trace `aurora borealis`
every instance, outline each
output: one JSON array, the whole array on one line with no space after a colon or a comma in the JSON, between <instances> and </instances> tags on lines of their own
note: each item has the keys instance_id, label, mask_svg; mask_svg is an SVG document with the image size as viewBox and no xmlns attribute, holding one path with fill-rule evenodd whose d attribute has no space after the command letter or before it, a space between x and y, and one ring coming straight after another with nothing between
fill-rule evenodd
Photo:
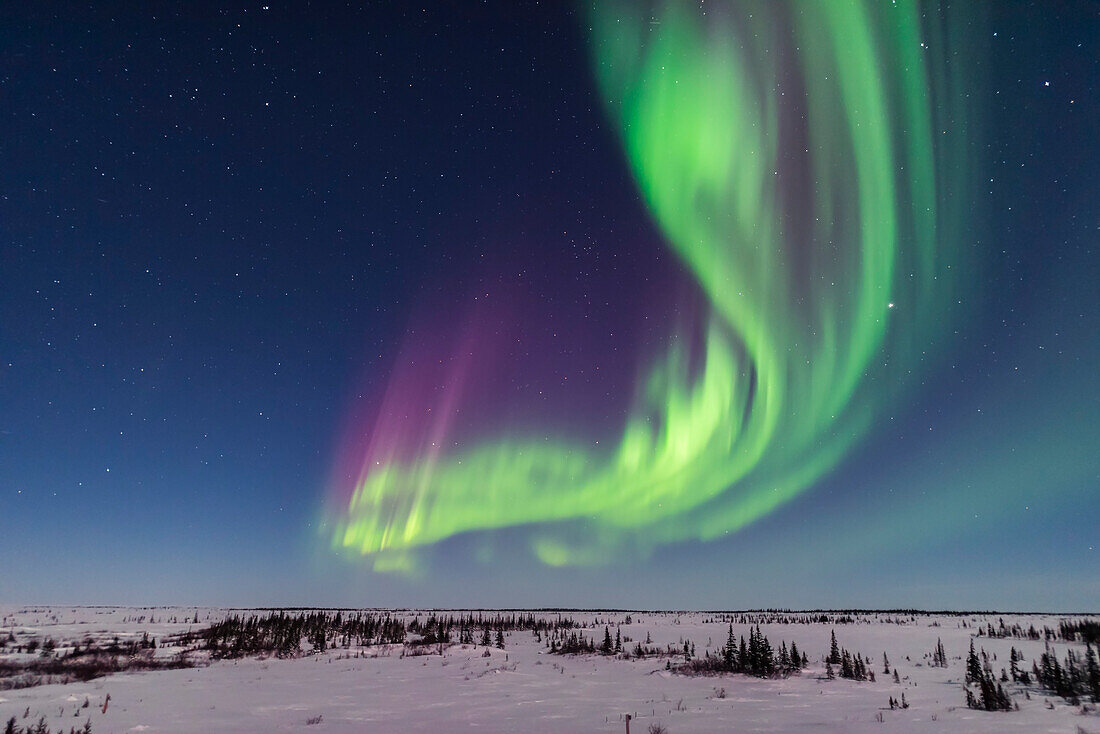
<instances>
[{"instance_id":1,"label":"aurora borealis","mask_svg":"<svg viewBox=\"0 0 1100 734\"><path fill-rule=\"evenodd\" d=\"M689 329L643 375L617 444L601 451L567 440L549 444L504 434L462 452L443 451L452 404L437 407L430 450L410 454L400 446L369 453L334 537L334 545L380 556L377 568L408 567L398 553L465 532L531 524L531 548L550 566L609 562L620 545L632 551L686 539L709 540L738 530L800 494L836 465L893 395L919 344L926 344L937 302L948 295L952 264L959 268L958 234L939 206L947 187L936 183L943 157L962 155L966 111L953 110L958 133L935 141L932 77L938 70L919 53L930 41L913 4L723 4L705 13L672 2L652 16L642 4L600 3L591 13L595 74L650 212L670 246L691 271L709 304L696 345ZM559 533L555 525L584 518L586 531Z\"/></svg>"},{"instance_id":2,"label":"aurora borealis","mask_svg":"<svg viewBox=\"0 0 1100 734\"><path fill-rule=\"evenodd\" d=\"M106 2L73 10L24 3L3 9L8 71L0 76L0 279L0 600L150 603L677 607L856 606L1095 609L1100 470L1099 210L1100 18L1085 0L1050 5L901 2L489 2L470 4L220 4L207 13Z\"/></svg>"}]
</instances>

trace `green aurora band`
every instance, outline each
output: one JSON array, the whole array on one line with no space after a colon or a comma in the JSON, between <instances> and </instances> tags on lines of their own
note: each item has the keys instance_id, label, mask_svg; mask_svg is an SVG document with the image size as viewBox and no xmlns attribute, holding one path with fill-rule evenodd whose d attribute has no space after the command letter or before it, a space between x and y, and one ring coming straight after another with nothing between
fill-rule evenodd
<instances>
[{"instance_id":1,"label":"green aurora band","mask_svg":"<svg viewBox=\"0 0 1100 734\"><path fill-rule=\"evenodd\" d=\"M694 349L690 333L677 335L669 352L647 369L616 446L602 452L580 442L500 439L465 450L373 465L360 478L330 537L333 547L372 556L376 570L409 570L415 549L467 532L529 525L532 550L541 561L554 566L606 562L625 548L636 554L666 543L722 538L797 497L835 466L897 396L906 376L916 371L939 324L936 303L952 291L952 223L962 220L942 184L944 167L960 170L963 113L946 102L952 89L941 11L908 2L746 2L719 4L668 3L653 7L625 1L599 4L588 14L598 89L618 129L631 169L656 224L707 297L711 308ZM952 135L941 133L940 115L952 118Z\"/></svg>"}]
</instances>

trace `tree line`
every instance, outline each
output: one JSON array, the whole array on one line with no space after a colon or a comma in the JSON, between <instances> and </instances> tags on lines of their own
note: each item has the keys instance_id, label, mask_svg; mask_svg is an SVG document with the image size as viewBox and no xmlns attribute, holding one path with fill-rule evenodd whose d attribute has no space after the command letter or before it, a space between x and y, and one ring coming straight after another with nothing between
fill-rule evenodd
<instances>
[{"instance_id":1,"label":"tree line","mask_svg":"<svg viewBox=\"0 0 1100 734\"><path fill-rule=\"evenodd\" d=\"M285 656L295 655L301 653L303 642L309 642L313 651L319 652L333 646L397 644L405 641L407 630L405 622L400 618L390 614L358 613L352 614L317 612L293 614L278 610L264 616L252 615L245 617L233 615L189 635L187 642L196 642L216 658L233 658L263 653Z\"/></svg>"}]
</instances>

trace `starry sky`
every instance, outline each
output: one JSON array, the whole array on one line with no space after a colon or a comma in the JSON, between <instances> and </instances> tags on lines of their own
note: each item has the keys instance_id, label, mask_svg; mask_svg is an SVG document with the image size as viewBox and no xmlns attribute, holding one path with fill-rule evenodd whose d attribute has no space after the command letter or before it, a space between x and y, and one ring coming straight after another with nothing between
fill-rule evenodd
<instances>
[{"instance_id":1,"label":"starry sky","mask_svg":"<svg viewBox=\"0 0 1100 734\"><path fill-rule=\"evenodd\" d=\"M1100 610L1100 422L1100 151L1100 14L1092 3L995 3L971 14L927 4L810 19L811 5L571 3L274 4L100 4L64 10L28 2L0 7L0 505L0 599L19 602L733 608L768 606Z\"/></svg>"}]
</instances>

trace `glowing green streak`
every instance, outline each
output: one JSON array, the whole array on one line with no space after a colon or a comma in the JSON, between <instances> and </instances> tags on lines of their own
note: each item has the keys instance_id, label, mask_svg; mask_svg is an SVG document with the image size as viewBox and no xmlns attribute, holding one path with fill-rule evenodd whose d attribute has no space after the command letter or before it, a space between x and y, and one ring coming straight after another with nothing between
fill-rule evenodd
<instances>
[{"instance_id":1,"label":"glowing green streak","mask_svg":"<svg viewBox=\"0 0 1100 734\"><path fill-rule=\"evenodd\" d=\"M537 523L544 525L532 542L537 556L550 565L603 562L621 544L644 550L656 544L719 537L754 521L800 493L835 465L865 430L890 391L886 359L902 362L918 349L936 284L940 239L930 105L917 8L849 1L804 3L785 8L774 2L741 3L702 15L684 5L669 3L655 22L633 2L602 4L591 15L599 87L620 130L629 162L654 218L713 304L701 367L693 370L679 347L653 367L615 449L609 455L567 442L497 440L463 453L377 467L358 486L333 539L333 545L377 556L386 567L406 568L401 553L463 532ZM799 181L810 194L807 202L790 193ZM587 521L585 533L563 521Z\"/></svg>"}]
</instances>

